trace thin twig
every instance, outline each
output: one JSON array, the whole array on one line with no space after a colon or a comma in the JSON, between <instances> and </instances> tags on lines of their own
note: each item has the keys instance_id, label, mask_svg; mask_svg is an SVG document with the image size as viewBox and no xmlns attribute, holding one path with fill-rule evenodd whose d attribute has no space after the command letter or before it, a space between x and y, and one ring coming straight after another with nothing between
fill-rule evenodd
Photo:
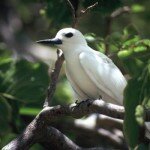
<instances>
[{"instance_id":1,"label":"thin twig","mask_svg":"<svg viewBox=\"0 0 150 150\"><path fill-rule=\"evenodd\" d=\"M98 2L95 3L89 6L85 9L84 10L80 10L78 14L78 10L75 10L75 9L71 2L69 1L71 0L67 0L68 3L71 9L73 18L72 25L73 29L74 27L75 29L78 23L80 18L92 9L99 4L98 3Z\"/></svg>"},{"instance_id":2,"label":"thin twig","mask_svg":"<svg viewBox=\"0 0 150 150\"><path fill-rule=\"evenodd\" d=\"M74 7L70 1L71 0L67 0L68 4L69 4L72 11L72 13L75 17L76 16L75 13L76 15Z\"/></svg>"},{"instance_id":3,"label":"thin twig","mask_svg":"<svg viewBox=\"0 0 150 150\"><path fill-rule=\"evenodd\" d=\"M62 52L60 52L62 51L58 49L57 52L57 59L55 63L55 67L52 72L50 78L51 78L51 82L48 87L47 92L47 96L45 100L43 108L44 107L50 106L52 98L53 98L54 93L56 89L56 86L58 79L61 68L64 61L64 56Z\"/></svg>"},{"instance_id":4,"label":"thin twig","mask_svg":"<svg viewBox=\"0 0 150 150\"><path fill-rule=\"evenodd\" d=\"M78 21L77 17L78 19L77 15L77 11L75 11L74 7L70 1L71 0L67 0L68 3L71 9L72 15L73 16L72 27L75 28L77 24L77 19Z\"/></svg>"},{"instance_id":5,"label":"thin twig","mask_svg":"<svg viewBox=\"0 0 150 150\"><path fill-rule=\"evenodd\" d=\"M88 6L85 10L81 10L80 14L79 18L80 17L86 13L87 13L92 9L98 5L98 2L97 2L92 5Z\"/></svg>"}]
</instances>

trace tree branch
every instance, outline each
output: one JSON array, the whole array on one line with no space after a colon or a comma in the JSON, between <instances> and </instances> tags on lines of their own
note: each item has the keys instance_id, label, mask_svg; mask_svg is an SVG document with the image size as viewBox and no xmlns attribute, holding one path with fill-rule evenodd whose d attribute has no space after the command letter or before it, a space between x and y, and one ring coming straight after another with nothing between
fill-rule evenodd
<instances>
[{"instance_id":1,"label":"tree branch","mask_svg":"<svg viewBox=\"0 0 150 150\"><path fill-rule=\"evenodd\" d=\"M79 20L82 16L88 12L96 6L98 5L98 2L95 3L89 6L85 9L84 10L80 10L78 14L78 5L75 9L75 7L72 3L71 0L67 0L68 3L71 9L72 14L73 18L72 25L73 28L76 28L77 25Z\"/></svg>"},{"instance_id":2,"label":"tree branch","mask_svg":"<svg viewBox=\"0 0 150 150\"><path fill-rule=\"evenodd\" d=\"M41 111L42 112L38 115L43 115L41 116L45 117L45 120L50 123L51 121L52 120L58 117L67 116L71 116L75 118L80 118L86 115L93 113L97 113L106 115L114 118L123 119L124 117L124 107L122 106L117 105L109 103L106 103L102 100L85 100L87 101L82 101L78 106L78 104L76 105L75 103L70 105L62 106L59 105L54 107L47 107Z\"/></svg>"},{"instance_id":3,"label":"tree branch","mask_svg":"<svg viewBox=\"0 0 150 150\"><path fill-rule=\"evenodd\" d=\"M72 15L73 16L72 27L76 27L77 21L77 11L78 7L75 11L75 9L73 5L70 0L67 0L68 3L71 9Z\"/></svg>"},{"instance_id":4,"label":"tree branch","mask_svg":"<svg viewBox=\"0 0 150 150\"><path fill-rule=\"evenodd\" d=\"M81 11L79 17L80 17L91 10L92 9L98 5L98 2L94 3L94 4L87 7L86 9L82 10Z\"/></svg>"},{"instance_id":5,"label":"tree branch","mask_svg":"<svg viewBox=\"0 0 150 150\"><path fill-rule=\"evenodd\" d=\"M120 120L121 124L117 122L111 121L112 118L110 117L107 118L107 116L95 114L92 114L87 117L83 119L84 118L78 119L57 119L57 123L56 121L51 123L51 125L55 127L59 130L64 133L68 133L68 131L75 135L77 143L79 144L80 142L87 147L91 145L95 145L97 143L102 146L103 144L105 145L107 145L100 141L104 139L105 141L105 143L109 144L110 147L120 148L125 146L124 144L125 142L122 131L119 129L118 128L118 123L120 128L123 128L123 122L124 121ZM101 116L106 117L102 119L97 116ZM105 137L103 133L107 133L107 135ZM115 137L117 137L115 142L113 139ZM90 137L90 139L86 138L84 137ZM81 141L79 140L83 138L83 140ZM120 119L115 119L118 120ZM98 130L101 129L103 130ZM110 119L110 123L109 122ZM114 136L111 136L112 135Z\"/></svg>"},{"instance_id":6,"label":"tree branch","mask_svg":"<svg viewBox=\"0 0 150 150\"><path fill-rule=\"evenodd\" d=\"M74 148L78 149L80 147L78 146L67 138L59 134L59 131L51 127L47 128L50 123L55 119L59 117L67 116L71 116L75 118L79 118L92 113L98 113L106 115L112 117L120 119L124 119L124 107L108 103L103 102L105 101L99 100L87 100L85 101L84 101L79 104L73 104L65 106L61 106L49 107L44 108L36 117L27 127L21 135L17 138L4 147L3 150L17 150L21 149L24 150L28 149L34 144L38 142L42 142L47 139L46 137L50 138L49 142L52 144L55 143L55 144L60 142L64 144L64 149L68 146L72 146L73 148L72 149L74 150ZM150 118L149 113L148 114L146 119ZM66 143L61 142L65 139L67 139L67 141L64 142ZM57 131L58 135L53 133L56 133ZM61 148L62 150L62 145Z\"/></svg>"},{"instance_id":7,"label":"tree branch","mask_svg":"<svg viewBox=\"0 0 150 150\"><path fill-rule=\"evenodd\" d=\"M48 143L49 146L48 149L52 149L65 150L67 149L74 150L80 149L80 147L78 146L67 137L58 130L52 127L48 126L47 126L43 123L42 125L42 121L44 120L38 120L38 118L36 122L34 119L31 123L19 137L11 142L2 149L5 150L28 150L33 144L38 143L44 143L44 145Z\"/></svg>"},{"instance_id":8,"label":"tree branch","mask_svg":"<svg viewBox=\"0 0 150 150\"><path fill-rule=\"evenodd\" d=\"M115 18L123 14L124 13L129 13L131 9L127 6L126 6L119 8L113 12L112 12L110 16L111 18Z\"/></svg>"},{"instance_id":9,"label":"tree branch","mask_svg":"<svg viewBox=\"0 0 150 150\"><path fill-rule=\"evenodd\" d=\"M118 119L110 117L103 115L100 114L97 119L97 126L99 126L103 128L112 128L121 129L119 130L123 131L123 120Z\"/></svg>"},{"instance_id":10,"label":"tree branch","mask_svg":"<svg viewBox=\"0 0 150 150\"><path fill-rule=\"evenodd\" d=\"M61 68L64 61L64 56L61 50L58 49L57 52L57 59L55 63L55 68L53 69L50 77L51 81L48 87L47 92L47 96L45 100L43 108L44 107L50 106L51 101L53 97L54 93L56 89L56 86L58 79Z\"/></svg>"},{"instance_id":11,"label":"tree branch","mask_svg":"<svg viewBox=\"0 0 150 150\"><path fill-rule=\"evenodd\" d=\"M52 141L49 142L54 143L60 142L60 138L63 142L64 139L64 136L57 135L53 133L53 128L49 128L49 131L47 131L47 128L50 123L56 118L64 116L72 116L76 118L78 118L91 113L93 112L96 113L100 113L112 116L118 118L123 118L124 112L124 108L121 106L119 106L111 104L107 104L101 100L88 100L81 102L80 105L72 104L67 106L63 106L47 107L42 110L36 117L27 127L21 135L17 138L4 147L3 150L17 150L21 149L24 150L28 149L34 144L38 142L43 142L45 138L46 139L47 139L46 136L50 136ZM63 143L65 146L65 143L67 144L66 146L69 146L71 143L71 146L77 148L78 146L72 142L68 139L68 138L66 139L68 140ZM55 132L57 131L57 134L58 132L55 128ZM59 138L59 142L57 141ZM69 140L69 142L67 142L67 141ZM65 149L67 147L63 148Z\"/></svg>"},{"instance_id":12,"label":"tree branch","mask_svg":"<svg viewBox=\"0 0 150 150\"><path fill-rule=\"evenodd\" d=\"M51 128L50 126L46 128L46 134L42 140L42 142L47 143L46 146L48 143L48 149L55 149L62 150L60 149L65 150L76 150L81 148L77 145L66 136L58 130L56 128L52 127Z\"/></svg>"}]
</instances>

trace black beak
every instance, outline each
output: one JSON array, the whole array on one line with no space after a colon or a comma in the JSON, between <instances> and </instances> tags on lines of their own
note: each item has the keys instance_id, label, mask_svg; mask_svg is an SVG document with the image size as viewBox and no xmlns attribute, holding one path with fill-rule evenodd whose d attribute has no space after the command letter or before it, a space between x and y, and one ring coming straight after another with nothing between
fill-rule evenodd
<instances>
[{"instance_id":1,"label":"black beak","mask_svg":"<svg viewBox=\"0 0 150 150\"><path fill-rule=\"evenodd\" d=\"M38 43L44 44L49 45L47 44L57 45L62 44L62 41L61 40L57 38L52 38L54 39L47 39L36 41Z\"/></svg>"}]
</instances>

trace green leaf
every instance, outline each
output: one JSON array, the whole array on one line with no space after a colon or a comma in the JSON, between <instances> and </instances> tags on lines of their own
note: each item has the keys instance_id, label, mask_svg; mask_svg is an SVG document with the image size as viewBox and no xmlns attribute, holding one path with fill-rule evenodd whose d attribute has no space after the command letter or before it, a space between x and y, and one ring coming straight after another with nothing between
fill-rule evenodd
<instances>
[{"instance_id":1,"label":"green leaf","mask_svg":"<svg viewBox=\"0 0 150 150\"><path fill-rule=\"evenodd\" d=\"M132 59L123 59L122 61L124 64L124 68L126 69L127 73L130 73L128 74L134 77L139 75L142 71L144 63L140 60L138 59L130 58Z\"/></svg>"},{"instance_id":2,"label":"green leaf","mask_svg":"<svg viewBox=\"0 0 150 150\"><path fill-rule=\"evenodd\" d=\"M137 4L133 4L135 5L132 5L131 9L133 13L139 13L145 11L145 7L141 5Z\"/></svg>"},{"instance_id":3,"label":"green leaf","mask_svg":"<svg viewBox=\"0 0 150 150\"><path fill-rule=\"evenodd\" d=\"M143 46L140 46L133 48L133 51L136 53L144 52L147 51L147 47Z\"/></svg>"},{"instance_id":4,"label":"green leaf","mask_svg":"<svg viewBox=\"0 0 150 150\"><path fill-rule=\"evenodd\" d=\"M67 5L67 1L65 4L64 0L58 0L60 1L52 0L45 0L47 1L46 6L47 6L46 9L46 14L49 19L51 19L51 21L55 27L56 29L56 27L60 27L60 25L58 24L69 23L71 22L71 20L72 15L69 8L71 6Z\"/></svg>"},{"instance_id":5,"label":"green leaf","mask_svg":"<svg viewBox=\"0 0 150 150\"><path fill-rule=\"evenodd\" d=\"M124 42L122 46L122 49L126 49L126 48L130 47L140 40L141 39L137 36L134 36L134 37Z\"/></svg>"},{"instance_id":6,"label":"green leaf","mask_svg":"<svg viewBox=\"0 0 150 150\"><path fill-rule=\"evenodd\" d=\"M143 126L144 124L144 107L142 105L138 105L136 108L135 112L136 120L140 126Z\"/></svg>"},{"instance_id":7,"label":"green leaf","mask_svg":"<svg viewBox=\"0 0 150 150\"><path fill-rule=\"evenodd\" d=\"M133 52L132 50L123 50L118 52L118 57L121 59L127 59L132 56Z\"/></svg>"},{"instance_id":8,"label":"green leaf","mask_svg":"<svg viewBox=\"0 0 150 150\"><path fill-rule=\"evenodd\" d=\"M48 76L47 71L48 69L46 65L39 63L30 63L26 61L22 60L22 61L17 62L15 67L17 68L13 77L13 82L7 91L7 93L11 93L10 94L26 103L35 102L37 103L39 101L41 102L38 104L42 104L42 100L44 99L45 95L44 93L48 85L49 79L48 81Z\"/></svg>"},{"instance_id":9,"label":"green leaf","mask_svg":"<svg viewBox=\"0 0 150 150\"><path fill-rule=\"evenodd\" d=\"M23 115L36 116L41 110L42 109L35 108L24 107L20 109L19 112L22 116Z\"/></svg>"},{"instance_id":10,"label":"green leaf","mask_svg":"<svg viewBox=\"0 0 150 150\"><path fill-rule=\"evenodd\" d=\"M144 124L145 119L144 121L145 112L148 103L149 105L150 101L150 85L149 87L150 79L150 60L141 68L143 68L141 72L142 73L137 74L130 79L124 93L124 102L125 110L124 127L124 131L125 137L131 149L133 149L138 146L139 143L142 144L142 141L139 141L140 138L142 138L141 135L141 129L140 129Z\"/></svg>"},{"instance_id":11,"label":"green leaf","mask_svg":"<svg viewBox=\"0 0 150 150\"><path fill-rule=\"evenodd\" d=\"M20 102L22 102L22 100L17 98L17 97L14 96L10 94L6 93L0 93L0 96L2 96L8 100L12 100Z\"/></svg>"},{"instance_id":12,"label":"green leaf","mask_svg":"<svg viewBox=\"0 0 150 150\"><path fill-rule=\"evenodd\" d=\"M87 33L89 34L85 34L84 36L88 43L89 42L94 42L96 39L96 35L92 33Z\"/></svg>"},{"instance_id":13,"label":"green leaf","mask_svg":"<svg viewBox=\"0 0 150 150\"><path fill-rule=\"evenodd\" d=\"M139 44L137 45L141 44L150 48L150 40L148 39L141 39L143 40L139 40L136 44Z\"/></svg>"},{"instance_id":14,"label":"green leaf","mask_svg":"<svg viewBox=\"0 0 150 150\"><path fill-rule=\"evenodd\" d=\"M0 96L0 135L4 135L10 130L9 127L9 121L11 120L12 116L12 110L10 105L4 97Z\"/></svg>"},{"instance_id":15,"label":"green leaf","mask_svg":"<svg viewBox=\"0 0 150 150\"><path fill-rule=\"evenodd\" d=\"M124 28L123 32L124 36L124 40L126 40L129 39L127 40L133 39L137 34L138 36L138 31L136 27L132 24L129 24L128 26Z\"/></svg>"},{"instance_id":16,"label":"green leaf","mask_svg":"<svg viewBox=\"0 0 150 150\"><path fill-rule=\"evenodd\" d=\"M140 144L134 149L137 150L149 150L150 146L150 144Z\"/></svg>"},{"instance_id":17,"label":"green leaf","mask_svg":"<svg viewBox=\"0 0 150 150\"><path fill-rule=\"evenodd\" d=\"M124 104L125 110L124 127L124 131L125 137L131 149L133 149L137 146L139 137L140 135L140 128L136 120L135 115L135 110L140 101L139 96L141 84L137 79L132 79L128 81L128 84L125 90L124 95ZM134 88L134 93L133 91Z\"/></svg>"},{"instance_id":18,"label":"green leaf","mask_svg":"<svg viewBox=\"0 0 150 150\"><path fill-rule=\"evenodd\" d=\"M15 138L16 138L17 135L13 133L8 133L4 135L0 138L0 149L1 149L12 140Z\"/></svg>"}]
</instances>

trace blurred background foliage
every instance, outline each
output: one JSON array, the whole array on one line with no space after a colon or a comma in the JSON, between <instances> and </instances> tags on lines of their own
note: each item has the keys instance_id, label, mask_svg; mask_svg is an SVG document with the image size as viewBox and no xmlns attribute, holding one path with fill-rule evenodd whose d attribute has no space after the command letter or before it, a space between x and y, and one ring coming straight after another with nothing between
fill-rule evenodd
<instances>
[{"instance_id":1,"label":"blurred background foliage","mask_svg":"<svg viewBox=\"0 0 150 150\"><path fill-rule=\"evenodd\" d=\"M45 0L7 0L0 2L0 68L0 148L1 148L20 133L25 127L42 108L46 93L47 87L50 81L48 71L50 67L46 65L51 61L51 58L45 65L44 61L36 59L34 55L26 55L27 52L23 49L29 44L27 41L33 42L40 39L52 37L55 35L58 30L64 27L70 27L72 23L72 14L66 0ZM83 9L97 1L100 3L97 6L81 18L78 25L78 29L85 34L85 36L90 46L104 53L108 50L108 54L125 74L129 76L129 82L125 91L124 106L125 104L126 113L124 127L124 131L127 142L131 148L141 148L148 149L147 143L139 142L141 129L144 125L144 120L145 110L150 109L150 42L149 38L150 34L150 8L149 10L150 1L144 0L128 1L130 0L96 0L92 1L88 0L83 0L79 2L79 9ZM71 88L67 81L64 73L64 69L62 69L57 87L52 104L54 105L71 103L73 99ZM112 20L110 26L107 21L112 12L123 6L127 6L132 10L128 13L124 13ZM79 143L83 146L96 146L100 144L94 145L87 143L81 143L75 132L70 132L66 130L66 134L70 137L77 143ZM36 145L31 149L43 149L40 145ZM54 124L59 128L61 128L59 124ZM6 39L7 34L10 40ZM16 41L15 46L12 42ZM109 27L111 31L107 32ZM65 123L64 119L61 123ZM114 147L114 145L110 145L110 147ZM107 147L109 145L103 144Z\"/></svg>"}]
</instances>

